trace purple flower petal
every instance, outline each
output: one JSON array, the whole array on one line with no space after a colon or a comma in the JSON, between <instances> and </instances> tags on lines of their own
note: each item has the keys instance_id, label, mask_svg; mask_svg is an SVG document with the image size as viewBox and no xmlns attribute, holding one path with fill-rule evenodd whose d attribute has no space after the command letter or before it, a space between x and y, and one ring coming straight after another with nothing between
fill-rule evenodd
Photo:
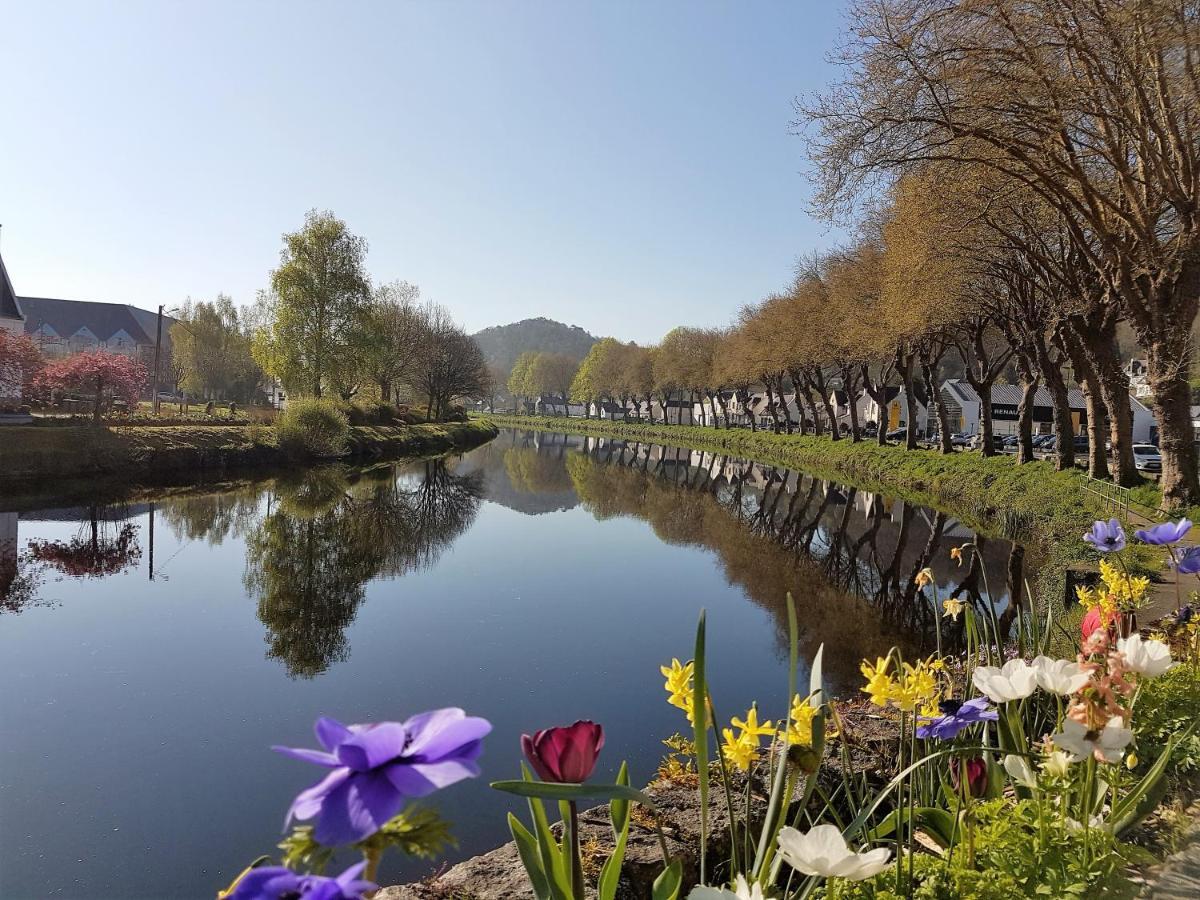
<instances>
[{"instance_id":1,"label":"purple flower petal","mask_svg":"<svg viewBox=\"0 0 1200 900\"><path fill-rule=\"evenodd\" d=\"M337 767L343 765L335 755L321 751L304 748L293 748L281 746L273 746L271 750L296 759L329 767Z\"/></svg>"},{"instance_id":2,"label":"purple flower petal","mask_svg":"<svg viewBox=\"0 0 1200 900\"><path fill-rule=\"evenodd\" d=\"M421 758L428 761L435 760L451 754L456 754L462 745L478 741L493 730L489 721L476 717L467 717L463 709L447 708L420 714L407 720L404 725L412 738L404 755L409 758Z\"/></svg>"},{"instance_id":3,"label":"purple flower petal","mask_svg":"<svg viewBox=\"0 0 1200 900\"><path fill-rule=\"evenodd\" d=\"M314 728L317 739L327 751L334 752L337 746L351 736L351 731L345 725L329 717L322 717L317 720Z\"/></svg>"},{"instance_id":4,"label":"purple flower petal","mask_svg":"<svg viewBox=\"0 0 1200 900\"><path fill-rule=\"evenodd\" d=\"M1177 571L1182 574L1195 574L1200 572L1200 547L1189 547L1181 556L1176 565Z\"/></svg>"},{"instance_id":5,"label":"purple flower petal","mask_svg":"<svg viewBox=\"0 0 1200 900\"><path fill-rule=\"evenodd\" d=\"M336 747L336 754L341 763L348 766L358 772L366 772L401 756L405 751L408 734L404 726L394 722L385 722L370 726L355 726L352 730L352 734Z\"/></svg>"},{"instance_id":6,"label":"purple flower petal","mask_svg":"<svg viewBox=\"0 0 1200 900\"><path fill-rule=\"evenodd\" d=\"M314 831L314 838L327 847L354 843L372 835L401 810L405 799L383 772L354 773L344 782L329 792L321 806Z\"/></svg>"},{"instance_id":7,"label":"purple flower petal","mask_svg":"<svg viewBox=\"0 0 1200 900\"><path fill-rule=\"evenodd\" d=\"M1155 545L1164 545L1176 543L1184 537L1193 525L1187 518L1183 518L1176 522L1169 522L1161 523L1150 528L1135 531L1135 536L1143 542Z\"/></svg>"},{"instance_id":8,"label":"purple flower petal","mask_svg":"<svg viewBox=\"0 0 1200 900\"><path fill-rule=\"evenodd\" d=\"M318 814L328 794L341 785L351 776L351 771L346 768L337 768L318 783L297 795L288 811L284 825L285 830L293 817L301 820L310 819Z\"/></svg>"}]
</instances>

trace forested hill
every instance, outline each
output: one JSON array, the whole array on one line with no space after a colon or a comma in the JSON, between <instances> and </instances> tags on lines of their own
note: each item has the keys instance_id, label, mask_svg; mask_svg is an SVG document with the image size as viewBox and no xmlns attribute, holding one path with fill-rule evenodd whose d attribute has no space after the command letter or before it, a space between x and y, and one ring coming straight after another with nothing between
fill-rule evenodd
<instances>
[{"instance_id":1,"label":"forested hill","mask_svg":"<svg viewBox=\"0 0 1200 900\"><path fill-rule=\"evenodd\" d=\"M473 335L493 370L508 372L521 353L529 351L562 353L581 360L598 339L577 326L571 326L543 317L538 317L500 326L489 327Z\"/></svg>"}]
</instances>

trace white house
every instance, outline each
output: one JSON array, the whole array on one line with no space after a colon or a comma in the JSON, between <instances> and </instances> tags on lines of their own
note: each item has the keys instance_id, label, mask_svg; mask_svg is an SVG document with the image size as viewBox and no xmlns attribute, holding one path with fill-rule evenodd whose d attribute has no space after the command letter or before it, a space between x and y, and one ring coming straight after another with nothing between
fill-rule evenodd
<instances>
[{"instance_id":1,"label":"white house","mask_svg":"<svg viewBox=\"0 0 1200 900\"><path fill-rule=\"evenodd\" d=\"M1151 397L1152 393L1148 380L1148 365L1145 359L1132 358L1125 366L1124 370L1129 380L1130 390L1136 398L1143 399Z\"/></svg>"},{"instance_id":2,"label":"white house","mask_svg":"<svg viewBox=\"0 0 1200 900\"><path fill-rule=\"evenodd\" d=\"M861 423L872 422L887 431L910 427L910 421L922 435L926 432L928 420L928 411L923 397L924 391L919 386L915 389L916 403L915 417L910 417L906 395L900 386L889 386L884 393L886 401L882 406L864 391L860 397L865 399L860 409L862 414Z\"/></svg>"},{"instance_id":3,"label":"white house","mask_svg":"<svg viewBox=\"0 0 1200 900\"><path fill-rule=\"evenodd\" d=\"M601 419L617 421L624 421L628 414L626 409L619 404L611 401L601 401L590 403L590 413L592 417Z\"/></svg>"},{"instance_id":4,"label":"white house","mask_svg":"<svg viewBox=\"0 0 1200 900\"><path fill-rule=\"evenodd\" d=\"M584 417L585 404L565 402L561 396L542 395L535 400L533 406L536 414L551 416L571 416Z\"/></svg>"}]
</instances>

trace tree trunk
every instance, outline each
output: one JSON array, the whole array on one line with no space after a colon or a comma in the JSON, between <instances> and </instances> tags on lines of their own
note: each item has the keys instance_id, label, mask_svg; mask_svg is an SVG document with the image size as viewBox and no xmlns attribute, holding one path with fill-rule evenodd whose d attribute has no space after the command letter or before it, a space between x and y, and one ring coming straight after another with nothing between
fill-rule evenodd
<instances>
[{"instance_id":1,"label":"tree trunk","mask_svg":"<svg viewBox=\"0 0 1200 900\"><path fill-rule=\"evenodd\" d=\"M647 414L649 419L649 423L653 426L655 423L653 412L653 395L648 393L645 398L645 401L647 405Z\"/></svg>"},{"instance_id":2,"label":"tree trunk","mask_svg":"<svg viewBox=\"0 0 1200 900\"><path fill-rule=\"evenodd\" d=\"M764 383L768 406L768 410L773 423L773 433L778 434L780 430L780 423L778 417L774 398L774 394L770 384L764 378Z\"/></svg>"},{"instance_id":3,"label":"tree trunk","mask_svg":"<svg viewBox=\"0 0 1200 900\"><path fill-rule=\"evenodd\" d=\"M953 452L953 447L950 437L948 412L943 398L936 382L935 364L929 363L922 363L922 371L927 393L935 409L939 428L939 451L943 454L949 454Z\"/></svg>"},{"instance_id":4,"label":"tree trunk","mask_svg":"<svg viewBox=\"0 0 1200 900\"><path fill-rule=\"evenodd\" d=\"M980 431L982 443L981 448L981 455L988 458L997 454L994 445L994 429L992 409L992 381L987 381L980 384L974 388L980 399Z\"/></svg>"},{"instance_id":5,"label":"tree trunk","mask_svg":"<svg viewBox=\"0 0 1200 900\"><path fill-rule=\"evenodd\" d=\"M1071 417L1068 390L1062 374L1061 361L1052 355L1044 340L1044 336L1039 334L1034 342L1035 361L1051 397L1053 419L1056 436L1056 470L1061 471L1069 471L1074 468L1074 426Z\"/></svg>"},{"instance_id":6,"label":"tree trunk","mask_svg":"<svg viewBox=\"0 0 1200 900\"><path fill-rule=\"evenodd\" d=\"M813 383L818 393L829 424L831 439L835 441L840 440L840 430L838 426L836 414L830 401L828 388L823 372L818 366Z\"/></svg>"},{"instance_id":7,"label":"tree trunk","mask_svg":"<svg viewBox=\"0 0 1200 900\"><path fill-rule=\"evenodd\" d=\"M1115 336L1119 317L1114 312L1106 315L1074 315L1068 319L1068 332L1077 338L1081 349L1094 369L1098 380L1100 395L1107 413L1116 468L1115 479L1120 485L1131 486L1140 482L1132 451L1132 418L1129 380L1123 369Z\"/></svg>"},{"instance_id":8,"label":"tree trunk","mask_svg":"<svg viewBox=\"0 0 1200 900\"><path fill-rule=\"evenodd\" d=\"M907 408L906 423L906 449L912 450L917 448L917 406L913 378L913 354L902 354L902 359L898 359L897 368L901 373L904 395Z\"/></svg>"},{"instance_id":9,"label":"tree trunk","mask_svg":"<svg viewBox=\"0 0 1200 900\"><path fill-rule=\"evenodd\" d=\"M1032 418L1034 402L1039 380L1031 361L1027 360L1020 366L1022 395L1018 407L1018 433L1019 437L1018 454L1018 464L1024 464L1034 461L1032 442Z\"/></svg>"},{"instance_id":10,"label":"tree trunk","mask_svg":"<svg viewBox=\"0 0 1200 900\"><path fill-rule=\"evenodd\" d=\"M851 432L851 443L860 443L861 435L857 415L857 405L854 401L856 390L856 377L851 366L842 366L841 371L844 392L847 398Z\"/></svg>"},{"instance_id":11,"label":"tree trunk","mask_svg":"<svg viewBox=\"0 0 1200 900\"><path fill-rule=\"evenodd\" d=\"M1104 479L1108 477L1108 456L1105 447L1105 433L1104 425L1106 414L1098 374L1081 341L1069 325L1056 333L1056 342L1069 358L1077 376L1081 378L1081 386L1085 397L1089 446L1088 473L1091 478Z\"/></svg>"},{"instance_id":12,"label":"tree trunk","mask_svg":"<svg viewBox=\"0 0 1200 900\"><path fill-rule=\"evenodd\" d=\"M1190 389L1187 379L1191 349L1172 346L1163 341L1147 349L1147 381L1153 394L1163 468L1160 481L1164 507L1171 508L1194 503L1200 498L1197 467L1197 454L1190 410Z\"/></svg>"}]
</instances>

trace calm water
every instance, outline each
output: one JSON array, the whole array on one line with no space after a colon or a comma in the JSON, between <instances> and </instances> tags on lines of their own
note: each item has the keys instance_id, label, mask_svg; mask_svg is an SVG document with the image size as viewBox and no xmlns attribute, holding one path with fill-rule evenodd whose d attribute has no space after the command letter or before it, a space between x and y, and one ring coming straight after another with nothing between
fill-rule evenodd
<instances>
[{"instance_id":1,"label":"calm water","mask_svg":"<svg viewBox=\"0 0 1200 900\"><path fill-rule=\"evenodd\" d=\"M661 756L659 740L687 724L665 701L658 666L673 656L688 658L699 608L709 609L710 671L718 706L729 716L756 698L773 709L784 700L784 593L796 596L806 658L825 641L827 688L852 694L861 656L931 641L934 611L910 589L914 572L931 561L941 583L981 595L986 583L1002 608L1021 553L1001 541L984 541L984 565L956 569L946 552L973 535L943 514L783 470L683 450L575 437L508 433L461 458L354 469L326 469L214 491L168 492L119 504L6 512L0 507L0 897L210 898L257 854L273 852L290 798L317 779L316 768L270 753L271 743L312 746L311 723L325 713L349 722L402 718L423 709L456 704L493 721L481 779L454 787L433 798L460 841L457 859L505 841L504 811L518 805L486 788L486 780L516 776L521 732L589 717L605 724L608 739L597 778L628 759L635 782L648 780ZM421 877L431 864L393 862L383 880Z\"/></svg>"}]
</instances>

